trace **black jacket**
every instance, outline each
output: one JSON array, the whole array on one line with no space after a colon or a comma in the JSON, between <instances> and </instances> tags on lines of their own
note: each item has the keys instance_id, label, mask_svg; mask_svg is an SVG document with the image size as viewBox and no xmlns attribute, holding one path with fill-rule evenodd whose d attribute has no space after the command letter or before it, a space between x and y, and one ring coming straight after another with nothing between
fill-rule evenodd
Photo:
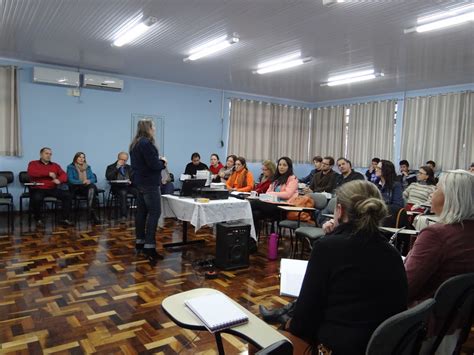
<instances>
[{"instance_id":1,"label":"black jacket","mask_svg":"<svg viewBox=\"0 0 474 355\"><path fill-rule=\"evenodd\" d=\"M399 254L380 233L369 235L361 234L351 235L352 225L344 224L337 227L333 233L315 242L290 326L290 332L315 345L321 343L333 350L333 355L364 354L369 338L377 326L387 318L407 309L407 280L402 260Z\"/></svg>"},{"instance_id":2,"label":"black jacket","mask_svg":"<svg viewBox=\"0 0 474 355\"><path fill-rule=\"evenodd\" d=\"M365 180L364 176L361 174L353 170L351 170L351 173L346 177L345 177L341 174L337 175L336 180L336 188L344 184L345 183L356 180Z\"/></svg>"},{"instance_id":3,"label":"black jacket","mask_svg":"<svg viewBox=\"0 0 474 355\"><path fill-rule=\"evenodd\" d=\"M150 140L146 138L141 138L134 146L130 153L131 161L131 165L133 172L132 182L137 186L161 186L161 170L164 169L164 161L160 160L159 157L158 150L154 144L152 144Z\"/></svg>"},{"instance_id":4,"label":"black jacket","mask_svg":"<svg viewBox=\"0 0 474 355\"><path fill-rule=\"evenodd\" d=\"M125 164L124 169L125 167L125 176L121 175L119 170L117 167L117 162L114 162L114 163L107 166L105 176L108 181L129 179L131 180L133 175L132 169L130 165L129 164Z\"/></svg>"},{"instance_id":5,"label":"black jacket","mask_svg":"<svg viewBox=\"0 0 474 355\"><path fill-rule=\"evenodd\" d=\"M196 175L196 172L199 170L209 170L208 166L205 164L201 162L196 166L191 162L186 165L184 174L191 175Z\"/></svg>"}]
</instances>

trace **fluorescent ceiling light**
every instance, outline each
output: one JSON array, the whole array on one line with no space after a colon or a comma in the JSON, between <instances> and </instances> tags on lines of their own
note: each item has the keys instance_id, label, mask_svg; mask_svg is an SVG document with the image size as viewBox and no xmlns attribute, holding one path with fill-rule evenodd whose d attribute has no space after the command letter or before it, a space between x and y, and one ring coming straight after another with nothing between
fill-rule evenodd
<instances>
[{"instance_id":1,"label":"fluorescent ceiling light","mask_svg":"<svg viewBox=\"0 0 474 355\"><path fill-rule=\"evenodd\" d=\"M328 6L338 3L342 3L346 1L344 0L322 0L324 6Z\"/></svg>"},{"instance_id":2,"label":"fluorescent ceiling light","mask_svg":"<svg viewBox=\"0 0 474 355\"><path fill-rule=\"evenodd\" d=\"M289 55L284 56L277 59L261 63L257 66L257 70L253 71L254 74L264 74L286 69L298 66L312 61L312 57L304 58L300 58L301 54L300 52L296 52Z\"/></svg>"},{"instance_id":3,"label":"fluorescent ceiling light","mask_svg":"<svg viewBox=\"0 0 474 355\"><path fill-rule=\"evenodd\" d=\"M368 69L370 70L365 70L344 74L333 76L328 78L328 82L335 81L343 80L345 79L363 76L374 74L374 70L372 69Z\"/></svg>"},{"instance_id":4,"label":"fluorescent ceiling light","mask_svg":"<svg viewBox=\"0 0 474 355\"><path fill-rule=\"evenodd\" d=\"M295 52L295 53L284 56L274 60L272 60L258 64L258 69L279 64L285 62L302 57L300 52Z\"/></svg>"},{"instance_id":5,"label":"fluorescent ceiling light","mask_svg":"<svg viewBox=\"0 0 474 355\"><path fill-rule=\"evenodd\" d=\"M142 22L138 23L130 28L122 34L113 42L112 46L120 47L135 40L146 32L157 22L157 18L153 17L149 17L149 18Z\"/></svg>"},{"instance_id":6,"label":"fluorescent ceiling light","mask_svg":"<svg viewBox=\"0 0 474 355\"><path fill-rule=\"evenodd\" d=\"M474 21L474 12L470 12L463 14L447 18L433 22L418 26L415 28L416 32L420 33L429 31L436 30L464 23L471 21Z\"/></svg>"},{"instance_id":7,"label":"fluorescent ceiling light","mask_svg":"<svg viewBox=\"0 0 474 355\"><path fill-rule=\"evenodd\" d=\"M375 73L374 70L364 70L366 71L353 72L353 73L335 76L328 79L328 82L321 84L321 86L334 86L347 84L365 81L377 78L385 75L382 73Z\"/></svg>"},{"instance_id":8,"label":"fluorescent ceiling light","mask_svg":"<svg viewBox=\"0 0 474 355\"><path fill-rule=\"evenodd\" d=\"M417 23L420 24L426 23L428 22L432 22L443 18L450 17L473 10L474 10L474 4L470 4L468 5L454 8L450 10L442 12L438 12L430 15L420 17L417 19Z\"/></svg>"},{"instance_id":9,"label":"fluorescent ceiling light","mask_svg":"<svg viewBox=\"0 0 474 355\"><path fill-rule=\"evenodd\" d=\"M191 61L199 59L217 52L222 50L234 44L239 42L239 38L235 33L232 37L228 38L225 36L211 41L201 46L195 48L191 51L189 56L183 59L183 61Z\"/></svg>"}]
</instances>

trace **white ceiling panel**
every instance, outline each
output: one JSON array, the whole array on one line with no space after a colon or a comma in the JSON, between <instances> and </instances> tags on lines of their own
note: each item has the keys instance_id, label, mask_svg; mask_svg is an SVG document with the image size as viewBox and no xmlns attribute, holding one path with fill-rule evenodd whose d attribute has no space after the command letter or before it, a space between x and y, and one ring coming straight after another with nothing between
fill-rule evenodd
<instances>
[{"instance_id":1,"label":"white ceiling panel","mask_svg":"<svg viewBox=\"0 0 474 355\"><path fill-rule=\"evenodd\" d=\"M474 82L474 22L443 30L421 34L416 33L404 34L403 29L415 26L417 17L472 2L466 1L413 0L350 1L325 7L320 0L75 0L0 0L0 56L45 63L57 64L181 83L313 102L440 86ZM158 22L151 30L131 44L120 48L112 47L111 43L123 25L140 14L158 17ZM223 35L228 35L237 32L242 40L217 55L192 62L182 62L191 48ZM312 62L301 67L265 75L252 74L258 64L295 51L314 58ZM331 75L342 71L370 67L385 73L385 77L369 82L333 87L319 86Z\"/></svg>"}]
</instances>

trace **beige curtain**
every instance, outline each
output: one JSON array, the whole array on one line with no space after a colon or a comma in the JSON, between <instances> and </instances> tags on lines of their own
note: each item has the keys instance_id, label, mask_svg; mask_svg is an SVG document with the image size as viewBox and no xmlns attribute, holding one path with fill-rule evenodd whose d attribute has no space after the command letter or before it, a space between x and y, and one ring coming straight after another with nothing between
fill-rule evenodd
<instances>
[{"instance_id":1,"label":"beige curtain","mask_svg":"<svg viewBox=\"0 0 474 355\"><path fill-rule=\"evenodd\" d=\"M272 158L275 160L283 156L287 156L291 158L294 163L301 162L307 162L310 160L308 154L310 115L310 109L284 105L272 105L273 138L272 147Z\"/></svg>"},{"instance_id":2,"label":"beige curtain","mask_svg":"<svg viewBox=\"0 0 474 355\"><path fill-rule=\"evenodd\" d=\"M257 101L235 99L231 99L231 105L230 122L229 139L228 154L233 154L245 157L249 161L258 161L271 158L272 124L272 111L271 104Z\"/></svg>"},{"instance_id":3,"label":"beige curtain","mask_svg":"<svg viewBox=\"0 0 474 355\"><path fill-rule=\"evenodd\" d=\"M244 156L249 161L261 161L267 159L275 160L282 156L288 156L295 162L308 161L309 122L310 110L293 106L274 104L256 101L239 99L231 99L231 105L228 153Z\"/></svg>"},{"instance_id":4,"label":"beige curtain","mask_svg":"<svg viewBox=\"0 0 474 355\"><path fill-rule=\"evenodd\" d=\"M11 65L6 67L0 67L0 156L21 156L20 125L19 119L18 98L17 73L17 69Z\"/></svg>"},{"instance_id":5,"label":"beige curtain","mask_svg":"<svg viewBox=\"0 0 474 355\"><path fill-rule=\"evenodd\" d=\"M466 169L469 162L473 157L472 135L473 131L473 105L472 92L458 92L432 96L408 98L405 103L402 137L401 157L408 160L413 168L421 166L428 160L435 160L440 169L445 170L459 168Z\"/></svg>"},{"instance_id":6,"label":"beige curtain","mask_svg":"<svg viewBox=\"0 0 474 355\"><path fill-rule=\"evenodd\" d=\"M339 157L344 156L345 140L345 125L344 106L334 106L332 107L325 107L313 109L311 123L311 132L310 155L332 156L336 159Z\"/></svg>"},{"instance_id":7,"label":"beige curtain","mask_svg":"<svg viewBox=\"0 0 474 355\"><path fill-rule=\"evenodd\" d=\"M381 159L393 160L394 142L394 117L396 100L388 100L386 101L355 104L348 106L350 113L348 128L347 157L355 167L364 167L368 165L373 157L378 157Z\"/></svg>"}]
</instances>

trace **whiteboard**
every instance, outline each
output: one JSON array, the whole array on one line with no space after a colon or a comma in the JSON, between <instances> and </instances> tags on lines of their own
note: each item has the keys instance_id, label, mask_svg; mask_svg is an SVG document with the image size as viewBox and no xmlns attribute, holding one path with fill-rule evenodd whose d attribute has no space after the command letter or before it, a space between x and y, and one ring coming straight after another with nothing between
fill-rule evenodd
<instances>
[{"instance_id":1,"label":"whiteboard","mask_svg":"<svg viewBox=\"0 0 474 355\"><path fill-rule=\"evenodd\" d=\"M159 152L160 156L165 156L164 131L164 117L159 116L155 115L144 114L132 113L131 118L131 141L135 137L137 124L139 120L146 119L152 120L154 122L156 130L155 133L155 142Z\"/></svg>"}]
</instances>

